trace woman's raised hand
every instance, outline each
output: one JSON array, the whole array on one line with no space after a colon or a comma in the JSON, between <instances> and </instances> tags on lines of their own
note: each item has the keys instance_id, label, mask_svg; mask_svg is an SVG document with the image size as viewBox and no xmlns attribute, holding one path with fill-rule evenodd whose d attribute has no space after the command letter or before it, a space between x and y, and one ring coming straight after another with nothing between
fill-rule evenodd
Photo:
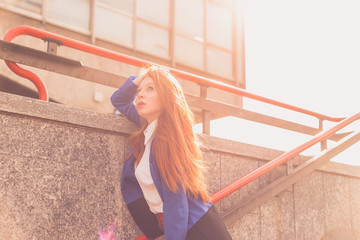
<instances>
[{"instance_id":1,"label":"woman's raised hand","mask_svg":"<svg viewBox=\"0 0 360 240\"><path fill-rule=\"evenodd\" d=\"M135 79L134 78L133 83L137 85L138 87L141 82L147 75L150 69L148 69L139 76Z\"/></svg>"}]
</instances>

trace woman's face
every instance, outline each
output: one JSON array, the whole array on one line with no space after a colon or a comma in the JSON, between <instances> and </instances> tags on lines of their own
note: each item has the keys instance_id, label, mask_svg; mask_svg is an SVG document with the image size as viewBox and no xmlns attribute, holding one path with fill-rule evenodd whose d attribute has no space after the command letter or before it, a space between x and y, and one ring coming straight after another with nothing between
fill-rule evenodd
<instances>
[{"instance_id":1,"label":"woman's face","mask_svg":"<svg viewBox=\"0 0 360 240\"><path fill-rule=\"evenodd\" d=\"M136 107L138 112L140 116L146 119L148 123L150 123L155 120L160 116L163 106L159 95L155 87L154 80L150 77L145 77L140 83L137 90L137 96L135 100Z\"/></svg>"}]
</instances>

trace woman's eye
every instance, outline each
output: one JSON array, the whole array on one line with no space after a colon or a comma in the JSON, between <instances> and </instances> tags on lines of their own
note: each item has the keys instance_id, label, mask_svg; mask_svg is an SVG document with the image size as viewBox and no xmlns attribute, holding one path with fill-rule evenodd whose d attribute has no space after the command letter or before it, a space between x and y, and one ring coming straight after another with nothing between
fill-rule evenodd
<instances>
[{"instance_id":1,"label":"woman's eye","mask_svg":"<svg viewBox=\"0 0 360 240\"><path fill-rule=\"evenodd\" d=\"M155 89L151 86L150 86L146 89L151 90Z\"/></svg>"},{"instance_id":2,"label":"woman's eye","mask_svg":"<svg viewBox=\"0 0 360 240\"><path fill-rule=\"evenodd\" d=\"M141 89L137 89L136 94L137 95L140 93Z\"/></svg>"}]
</instances>

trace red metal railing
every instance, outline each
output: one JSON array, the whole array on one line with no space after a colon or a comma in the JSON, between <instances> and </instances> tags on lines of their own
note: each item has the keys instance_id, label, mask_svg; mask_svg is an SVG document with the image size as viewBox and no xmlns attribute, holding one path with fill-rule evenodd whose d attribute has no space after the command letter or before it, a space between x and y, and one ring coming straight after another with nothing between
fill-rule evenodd
<instances>
[{"instance_id":1,"label":"red metal railing","mask_svg":"<svg viewBox=\"0 0 360 240\"><path fill-rule=\"evenodd\" d=\"M286 162L290 159L294 157L312 146L328 138L335 133L341 129L355 121L360 118L360 112L350 117L345 119L331 128L319 134L303 144L290 151L284 153L278 157L272 160L243 177L239 178L238 180L227 186L215 193L211 197L213 202L216 202L233 192L266 173L278 166Z\"/></svg>"},{"instance_id":2,"label":"red metal railing","mask_svg":"<svg viewBox=\"0 0 360 240\"><path fill-rule=\"evenodd\" d=\"M335 126L328 130L317 135L309 141L290 151L285 153L257 169L242 177L233 183L215 193L211 196L212 202L216 202L227 196L255 179L268 172L292 158L308 148L328 138L336 132L346 126L360 118L360 112L346 119L342 118L334 118L284 103L257 95L248 92L239 88L203 77L198 76L175 69L169 68L172 73L183 79L239 95L298 112L319 118L320 119L336 122L340 122ZM132 57L119 53L74 40L39 29L27 26L19 26L9 31L3 40L12 41L16 36L23 35L28 35L42 39L48 38L52 38L60 41L62 45L86 52L136 66L141 67L149 65L156 65L156 64L140 59ZM6 62L9 68L17 74L29 79L35 84L39 91L40 99L47 100L48 97L46 87L42 80L34 74L20 67L16 63ZM142 240L148 239L143 235L135 239Z\"/></svg>"},{"instance_id":3,"label":"red metal railing","mask_svg":"<svg viewBox=\"0 0 360 240\"><path fill-rule=\"evenodd\" d=\"M104 57L121 62L140 67L152 65L157 65L157 64L113 51L75 40L66 37L29 26L19 26L10 30L5 36L4 40L9 42L13 40L18 36L23 35L29 35L43 40L50 39L55 39L64 46L79 50L96 55ZM284 103L268 98L257 95L231 85L227 84L207 78L188 73L183 71L172 68L168 69L175 75L180 78L200 84L215 88L231 93L270 104L287 109L319 118L320 119L336 122L343 120L345 118L335 118ZM27 70L23 69L16 64L6 61L9 67L13 72L30 80L36 85L39 90L40 99L44 100L47 99L47 91L45 85L41 79L35 75L29 74Z\"/></svg>"}]
</instances>

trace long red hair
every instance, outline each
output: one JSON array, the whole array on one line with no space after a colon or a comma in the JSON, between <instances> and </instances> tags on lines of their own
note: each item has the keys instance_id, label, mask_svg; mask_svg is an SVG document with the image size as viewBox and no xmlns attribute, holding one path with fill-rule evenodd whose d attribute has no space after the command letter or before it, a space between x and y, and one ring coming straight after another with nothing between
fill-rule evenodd
<instances>
[{"instance_id":1,"label":"long red hair","mask_svg":"<svg viewBox=\"0 0 360 240\"><path fill-rule=\"evenodd\" d=\"M148 69L145 69L146 75L152 78L156 89L160 96L163 106L163 110L158 119L157 126L154 133L155 137L152 147L152 152L154 153L157 165L161 175L168 187L173 192L177 192L181 187L196 198L200 198L206 203L210 201L210 197L207 191L203 175L204 163L197 137L193 130L194 120L194 116L188 106L182 89L178 82L171 74L169 70L162 69L156 66L153 66ZM147 125L146 120L142 125L141 129L132 135L133 143L132 153L136 159L136 165L140 160L144 151L144 136L143 131Z\"/></svg>"}]
</instances>

